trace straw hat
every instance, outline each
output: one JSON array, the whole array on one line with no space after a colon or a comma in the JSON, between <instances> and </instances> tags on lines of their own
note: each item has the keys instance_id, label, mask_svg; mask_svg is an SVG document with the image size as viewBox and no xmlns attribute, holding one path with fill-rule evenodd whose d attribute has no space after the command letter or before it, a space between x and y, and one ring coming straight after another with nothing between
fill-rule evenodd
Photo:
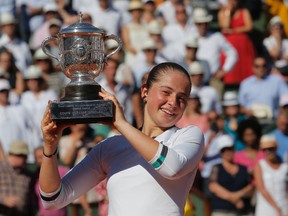
<instances>
[{"instance_id":1,"label":"straw hat","mask_svg":"<svg viewBox=\"0 0 288 216\"><path fill-rule=\"evenodd\" d=\"M30 65L27 71L27 72L24 77L26 77L24 78L28 80L31 79L38 79L42 78L42 69L38 66L34 65Z\"/></svg>"},{"instance_id":2,"label":"straw hat","mask_svg":"<svg viewBox=\"0 0 288 216\"><path fill-rule=\"evenodd\" d=\"M2 13L0 16L0 24L3 25L13 24L17 24L18 22L15 17L15 16L10 13Z\"/></svg>"},{"instance_id":3,"label":"straw hat","mask_svg":"<svg viewBox=\"0 0 288 216\"><path fill-rule=\"evenodd\" d=\"M188 38L187 39L185 43L186 47L191 48L198 48L198 38L193 36L192 36Z\"/></svg>"},{"instance_id":4,"label":"straw hat","mask_svg":"<svg viewBox=\"0 0 288 216\"><path fill-rule=\"evenodd\" d=\"M238 96L237 92L235 91L228 91L224 93L222 104L224 106L234 106L239 105Z\"/></svg>"},{"instance_id":5,"label":"straw hat","mask_svg":"<svg viewBox=\"0 0 288 216\"><path fill-rule=\"evenodd\" d=\"M143 43L142 50L157 50L157 46L154 40L152 39L148 39Z\"/></svg>"},{"instance_id":6,"label":"straw hat","mask_svg":"<svg viewBox=\"0 0 288 216\"><path fill-rule=\"evenodd\" d=\"M206 9L202 8L195 8L193 11L193 19L195 23L206 23L211 22L213 18L212 15L210 15Z\"/></svg>"},{"instance_id":7,"label":"straw hat","mask_svg":"<svg viewBox=\"0 0 288 216\"><path fill-rule=\"evenodd\" d=\"M128 8L128 11L137 10L143 10L143 3L142 2L138 0L139 1L135 0L132 0L132 2L131 0Z\"/></svg>"},{"instance_id":8,"label":"straw hat","mask_svg":"<svg viewBox=\"0 0 288 216\"><path fill-rule=\"evenodd\" d=\"M188 73L191 75L200 75L204 74L204 72L202 66L198 61L196 61L192 62L189 66Z\"/></svg>"},{"instance_id":9,"label":"straw hat","mask_svg":"<svg viewBox=\"0 0 288 216\"><path fill-rule=\"evenodd\" d=\"M9 147L9 153L15 155L26 155L26 157L29 153L29 151L28 144L21 140L16 140L12 142Z\"/></svg>"}]
</instances>

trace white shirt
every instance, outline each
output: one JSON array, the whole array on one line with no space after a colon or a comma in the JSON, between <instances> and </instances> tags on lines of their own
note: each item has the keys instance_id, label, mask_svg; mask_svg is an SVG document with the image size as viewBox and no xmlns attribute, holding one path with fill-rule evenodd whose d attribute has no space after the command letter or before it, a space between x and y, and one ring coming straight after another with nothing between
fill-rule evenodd
<instances>
[{"instance_id":1,"label":"white shirt","mask_svg":"<svg viewBox=\"0 0 288 216\"><path fill-rule=\"evenodd\" d=\"M106 177L108 178L107 184L107 188L109 200L109 216L113 216L117 215L124 216L158 216L160 215L179 216L184 214L184 207L187 196L192 186L199 162L204 152L204 139L201 130L195 126L191 126L181 129L174 127L164 132L154 139L163 144L159 146L159 152L165 144L168 148L168 152L162 165L156 169L151 166L154 160L148 163L130 144L125 137L119 135L106 139L90 151L87 156L62 179L62 189L58 198L53 201L46 201L42 200L44 207L52 209L65 206L94 186ZM41 192L44 197L51 197L56 193L46 194ZM158 152L154 157L159 158Z\"/></svg>"},{"instance_id":2,"label":"white shirt","mask_svg":"<svg viewBox=\"0 0 288 216\"><path fill-rule=\"evenodd\" d=\"M222 108L221 101L216 90L213 87L209 86L203 86L199 88L198 88L193 85L192 84L192 88L191 92L193 91L197 92L198 96L200 97L201 107L201 112L203 113L207 113L213 110L220 114L222 113Z\"/></svg>"},{"instance_id":3,"label":"white shirt","mask_svg":"<svg viewBox=\"0 0 288 216\"><path fill-rule=\"evenodd\" d=\"M223 71L227 72L231 70L235 64L238 58L238 56L237 52L221 33L217 32L216 33L210 34L204 37L199 37L198 41L199 45L197 53L197 58L208 61L211 71L212 76L216 72L220 69L220 53L223 51L226 57L225 62L223 66Z\"/></svg>"},{"instance_id":4,"label":"white shirt","mask_svg":"<svg viewBox=\"0 0 288 216\"><path fill-rule=\"evenodd\" d=\"M185 57L186 49L185 44L188 38L197 35L197 30L194 24L187 23L185 27L183 28L180 24L176 23L172 23L174 24L167 25L163 28L162 35L165 45L163 52L164 56L171 61L178 62L178 63L182 61Z\"/></svg>"},{"instance_id":5,"label":"white shirt","mask_svg":"<svg viewBox=\"0 0 288 216\"><path fill-rule=\"evenodd\" d=\"M27 68L31 65L32 61L32 57L29 46L28 45L26 42L20 39L16 38L14 40L10 40L10 38L5 34L3 34L0 38L0 47L3 46L7 48L13 55L15 59L15 63L19 70L24 74L25 74Z\"/></svg>"},{"instance_id":6,"label":"white shirt","mask_svg":"<svg viewBox=\"0 0 288 216\"><path fill-rule=\"evenodd\" d=\"M281 54L280 59L276 60L274 64L275 64L276 67L284 67L284 66L288 65L288 61L283 59L283 57L288 56L288 39L283 39L281 45ZM275 38L271 35L263 40L263 43L264 45L267 49L269 51L279 46Z\"/></svg>"}]
</instances>

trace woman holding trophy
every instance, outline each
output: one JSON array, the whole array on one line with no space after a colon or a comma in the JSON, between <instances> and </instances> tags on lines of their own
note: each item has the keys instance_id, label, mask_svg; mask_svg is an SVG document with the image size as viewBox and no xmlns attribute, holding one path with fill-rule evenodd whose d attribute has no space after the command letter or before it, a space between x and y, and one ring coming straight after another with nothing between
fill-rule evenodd
<instances>
[{"instance_id":1,"label":"woman holding trophy","mask_svg":"<svg viewBox=\"0 0 288 216\"><path fill-rule=\"evenodd\" d=\"M178 216L183 215L186 198L192 186L198 165L204 151L204 139L201 130L195 126L190 126L180 129L174 126L181 117L185 109L191 88L189 76L186 70L177 64L166 62L156 66L151 70L146 84L142 85L141 96L144 102L144 119L142 128L136 129L126 121L121 106L115 97L102 89L99 94L105 100L112 100L114 108L114 116L111 123L121 134L106 139L93 148L86 157L65 176L61 180L57 167L57 146L63 130L68 124L56 124L50 117L50 103L47 108L42 121L42 129L44 141L43 160L40 173L40 188L42 201L45 208L52 209L60 208L67 205L82 194L86 192L107 177L107 188L109 200L109 215L131 215L146 216L173 215Z\"/></svg>"}]
</instances>

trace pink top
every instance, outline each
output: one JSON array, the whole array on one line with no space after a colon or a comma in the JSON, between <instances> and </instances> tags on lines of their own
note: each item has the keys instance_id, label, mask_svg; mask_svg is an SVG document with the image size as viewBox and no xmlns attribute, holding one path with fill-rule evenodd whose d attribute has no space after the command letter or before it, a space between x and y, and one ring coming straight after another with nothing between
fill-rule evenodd
<instances>
[{"instance_id":1,"label":"pink top","mask_svg":"<svg viewBox=\"0 0 288 216\"><path fill-rule=\"evenodd\" d=\"M43 207L40 196L39 187L39 181L38 179L35 185L35 190L38 197L39 203L38 201L39 209L39 215L42 216L66 216L68 215L66 206L57 210L48 210ZM69 169L67 167L59 165L58 168L60 176L61 177L62 177L67 173Z\"/></svg>"},{"instance_id":2,"label":"pink top","mask_svg":"<svg viewBox=\"0 0 288 216\"><path fill-rule=\"evenodd\" d=\"M258 153L255 159L254 160L248 157L246 153L246 150L241 150L243 151L239 151L234 154L234 162L236 163L244 166L247 167L248 171L251 172L252 172L252 170L258 162L259 160L264 158L264 154L263 151L258 151Z\"/></svg>"},{"instance_id":3,"label":"pink top","mask_svg":"<svg viewBox=\"0 0 288 216\"><path fill-rule=\"evenodd\" d=\"M181 128L185 127L189 125L193 125L197 126L201 129L202 133L206 133L210 126L208 116L204 114L200 114L202 115L195 117L197 116L191 117L193 116L186 117L184 114L182 117L177 123L177 127Z\"/></svg>"}]
</instances>

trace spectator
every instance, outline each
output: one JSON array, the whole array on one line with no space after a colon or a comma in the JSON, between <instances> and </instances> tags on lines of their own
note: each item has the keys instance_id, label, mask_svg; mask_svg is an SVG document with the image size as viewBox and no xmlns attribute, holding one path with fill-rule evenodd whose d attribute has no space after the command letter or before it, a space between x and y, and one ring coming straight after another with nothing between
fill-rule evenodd
<instances>
[{"instance_id":1,"label":"spectator","mask_svg":"<svg viewBox=\"0 0 288 216\"><path fill-rule=\"evenodd\" d=\"M234 141L232 137L228 135L224 135L218 138L219 149L222 159L222 163L214 166L211 173L210 180L209 188L212 193L211 202L212 216L223 215L237 216L238 215L247 215L252 214L252 208L251 210L250 200L253 190L253 185L252 187L250 176L246 168L246 167L233 163L234 147Z\"/></svg>"},{"instance_id":2,"label":"spectator","mask_svg":"<svg viewBox=\"0 0 288 216\"><path fill-rule=\"evenodd\" d=\"M226 88L231 88L235 90L238 90L240 82L252 74L252 70L253 62L255 55L255 49L250 38L248 34L251 32L253 23L250 13L247 9L240 7L240 0L228 0L227 5L221 9L218 13L218 21L222 32L226 38L236 50L238 54L238 59L236 63L232 69L224 77L224 83Z\"/></svg>"},{"instance_id":3,"label":"spectator","mask_svg":"<svg viewBox=\"0 0 288 216\"><path fill-rule=\"evenodd\" d=\"M43 74L41 68L35 65L31 65L28 69L26 74L24 78L25 78L25 82L27 86L27 89L22 95L20 103L23 106L33 122L33 140L30 142L34 149L39 146L42 142L41 122L45 108L49 100L54 100L58 99L57 95L53 90L49 89L47 84L42 76Z\"/></svg>"},{"instance_id":4,"label":"spectator","mask_svg":"<svg viewBox=\"0 0 288 216\"><path fill-rule=\"evenodd\" d=\"M41 216L68 216L68 211L67 207L64 207L60 209L50 211L45 209L42 204L41 201L39 189L39 174L42 161L43 157L43 146L39 146L34 150L34 154L35 160L36 170L34 174L36 178L36 183L34 189L35 187L35 192L38 198L38 205L39 209L38 210L38 214ZM66 167L61 165L58 165L58 169L60 174L60 177L62 177L70 170Z\"/></svg>"},{"instance_id":5,"label":"spectator","mask_svg":"<svg viewBox=\"0 0 288 216\"><path fill-rule=\"evenodd\" d=\"M20 97L24 90L24 79L23 75L18 69L15 64L14 56L13 55L9 50L4 47L0 47L0 67L3 71L2 78L7 78L9 81L10 86L11 86L9 99L10 103L15 104L19 103Z\"/></svg>"},{"instance_id":6,"label":"spectator","mask_svg":"<svg viewBox=\"0 0 288 216\"><path fill-rule=\"evenodd\" d=\"M270 19L268 26L269 30L269 36L264 39L263 44L267 51L272 61L273 71L277 74L281 75L287 82L288 80L288 40L285 35L284 31L283 24L279 16L275 16Z\"/></svg>"},{"instance_id":7,"label":"spectator","mask_svg":"<svg viewBox=\"0 0 288 216\"><path fill-rule=\"evenodd\" d=\"M20 72L24 74L29 66L31 65L32 61L32 57L28 44L24 41L16 36L16 27L18 22L17 21L15 17L10 13L4 13L0 15L0 26L2 34L0 37L0 47L4 46L5 47L12 53L15 59L15 63Z\"/></svg>"},{"instance_id":8,"label":"spectator","mask_svg":"<svg viewBox=\"0 0 288 216\"><path fill-rule=\"evenodd\" d=\"M225 116L225 129L224 127L225 132L233 137L235 141L235 150L237 151L241 150L245 147L241 141L239 139L237 134L237 130L239 125L246 117L246 116L240 113L240 108L238 99L238 95L236 91L226 91L224 94L222 104L223 108L223 112Z\"/></svg>"},{"instance_id":9,"label":"spectator","mask_svg":"<svg viewBox=\"0 0 288 216\"><path fill-rule=\"evenodd\" d=\"M270 74L270 70L268 68L267 62L265 58L260 56L255 58L253 68L254 75L247 78L240 84L239 95L239 101L241 108L242 113L249 116L254 115L260 119L270 119L276 116L279 106L279 100L280 96L288 92L288 88L284 80L280 77L273 74Z\"/></svg>"},{"instance_id":10,"label":"spectator","mask_svg":"<svg viewBox=\"0 0 288 216\"><path fill-rule=\"evenodd\" d=\"M287 110L283 109L281 109L277 116L276 120L276 124L277 126L271 133L275 136L277 144L278 144L277 148L277 152L278 156L282 159L282 161L287 163L288 161L288 114ZM287 103L286 107L288 105Z\"/></svg>"},{"instance_id":11,"label":"spectator","mask_svg":"<svg viewBox=\"0 0 288 216\"><path fill-rule=\"evenodd\" d=\"M176 22L167 24L163 29L162 34L163 39L165 44L165 48L163 53L165 57L166 58L171 61L173 61L179 63L185 58L185 43L188 37L195 35L196 35L197 31L193 23L189 22L188 16L185 5L182 3L177 3L175 6L175 12Z\"/></svg>"},{"instance_id":12,"label":"spectator","mask_svg":"<svg viewBox=\"0 0 288 216\"><path fill-rule=\"evenodd\" d=\"M205 85L203 84L204 71L201 65L198 61L194 61L196 62L192 62L189 66L189 71L190 77L192 84L192 88L191 92L195 92L199 95L201 103L201 113L206 114L207 114L210 120L214 120L217 115L217 114L221 114L222 112L221 102L218 95L216 91L213 87Z\"/></svg>"},{"instance_id":13,"label":"spectator","mask_svg":"<svg viewBox=\"0 0 288 216\"><path fill-rule=\"evenodd\" d=\"M216 89L218 93L220 98L222 98L223 91L224 87L222 80L225 74L229 72L233 67L237 61L238 57L237 52L232 46L219 31L214 33L210 32L208 28L209 24L212 20L212 15L209 14L208 11L202 8L195 8L193 12L193 19L198 31L199 37L198 43L199 43L197 54L197 58L202 60L206 60L209 64L211 72L210 85ZM220 57L224 52L225 58L225 62L221 65ZM206 51L209 50L209 52Z\"/></svg>"},{"instance_id":14,"label":"spectator","mask_svg":"<svg viewBox=\"0 0 288 216\"><path fill-rule=\"evenodd\" d=\"M37 198L35 192L34 193L35 180L32 173L26 168L27 162L27 158L29 154L29 150L28 145L24 142L20 140L15 140L9 144L8 154L5 159L0 161L0 214L4 216L32 216L36 215L37 209Z\"/></svg>"},{"instance_id":15,"label":"spectator","mask_svg":"<svg viewBox=\"0 0 288 216\"><path fill-rule=\"evenodd\" d=\"M287 186L288 164L286 163L282 163L276 153L277 151L277 143L274 135L263 135L260 141L260 147L264 154L264 159L260 160L256 166L254 170L254 178L256 183L257 193L256 205L255 216L262 216L279 215L277 216L287 215Z\"/></svg>"},{"instance_id":16,"label":"spectator","mask_svg":"<svg viewBox=\"0 0 288 216\"><path fill-rule=\"evenodd\" d=\"M262 159L264 156L263 152L259 149L260 139L262 135L262 128L257 119L253 118L248 118L250 119L243 120L239 125L237 130L238 138L242 143L242 146L244 143L244 149L241 150L235 153L234 158L234 162L241 165L245 166L248 170L250 174L253 172L253 169L260 159Z\"/></svg>"},{"instance_id":17,"label":"spectator","mask_svg":"<svg viewBox=\"0 0 288 216\"><path fill-rule=\"evenodd\" d=\"M9 105L9 95L11 87L8 80L4 79L0 79L0 137L0 141L3 148L5 154L8 154L9 147L10 143L17 139L25 141L29 144L32 140L31 138L32 136L32 128L33 124L32 123L31 118L27 112L22 106L18 105ZM33 146L29 145L31 152L31 156L29 159L29 162L34 160L30 160L33 156L32 152L33 150Z\"/></svg>"},{"instance_id":18,"label":"spectator","mask_svg":"<svg viewBox=\"0 0 288 216\"><path fill-rule=\"evenodd\" d=\"M195 61L198 61L201 65L204 72L203 83L205 85L209 84L210 76L211 78L211 73L209 65L207 61L206 60L198 59L197 56L197 51L199 46L198 42L198 38L195 36L190 36L192 37L188 37L185 44L186 48L186 52L185 59L183 63L183 66L188 70L190 64Z\"/></svg>"},{"instance_id":19,"label":"spectator","mask_svg":"<svg viewBox=\"0 0 288 216\"><path fill-rule=\"evenodd\" d=\"M138 0L136 1L131 1L128 10L130 12L131 16L131 21L122 27L122 38L124 47L125 55L125 63L126 63L131 67L133 67L136 55L142 48L142 44L149 38L149 34L148 31L142 23L141 23L143 11L143 6L142 1Z\"/></svg>"},{"instance_id":20,"label":"spectator","mask_svg":"<svg viewBox=\"0 0 288 216\"><path fill-rule=\"evenodd\" d=\"M43 8L43 14L44 20L42 24L36 30L35 28L35 32L31 35L29 45L30 43L30 48L35 51L37 49L41 47L41 42L42 44L43 40L50 36L52 36L50 33L49 29L51 25L51 21L53 20L54 25L58 25L60 29L61 25L62 27L62 22L60 21L60 16L58 12L58 8L56 3L52 2L53 3L46 3L45 7L44 5ZM59 20L58 22L55 22L55 20Z\"/></svg>"},{"instance_id":21,"label":"spectator","mask_svg":"<svg viewBox=\"0 0 288 216\"><path fill-rule=\"evenodd\" d=\"M123 108L125 117L129 123L130 121L131 125L133 121L133 111L134 107L132 105L132 95L133 93L129 87L122 85L124 84L118 83L116 82L115 78L118 66L119 66L119 61L112 58L109 58L105 67L103 71L104 77L99 82L100 85L105 89L112 94L116 96L120 103Z\"/></svg>"}]
</instances>

